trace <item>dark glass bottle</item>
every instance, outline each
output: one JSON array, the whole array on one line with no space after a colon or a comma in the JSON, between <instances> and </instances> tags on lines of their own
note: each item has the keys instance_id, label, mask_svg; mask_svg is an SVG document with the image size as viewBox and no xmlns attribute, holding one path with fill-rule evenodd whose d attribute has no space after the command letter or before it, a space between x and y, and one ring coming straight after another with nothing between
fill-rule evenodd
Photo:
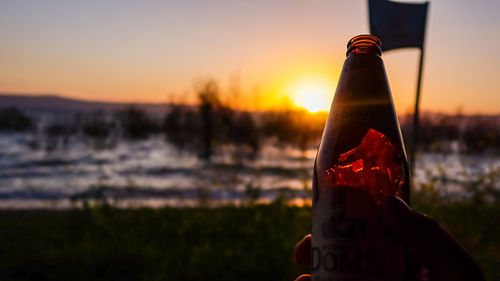
<instances>
[{"instance_id":1,"label":"dark glass bottle","mask_svg":"<svg viewBox=\"0 0 500 281\"><path fill-rule=\"evenodd\" d=\"M372 35L360 35L351 39L348 43L347 55L324 130L314 169L313 188L313 228L312 232L313 260L312 276L314 281L325 280L402 280L405 273L404 245L389 234L381 222L380 203L386 195L397 195L408 203L409 197L409 177L407 160L402 138L381 54L381 41Z\"/></svg>"}]
</instances>

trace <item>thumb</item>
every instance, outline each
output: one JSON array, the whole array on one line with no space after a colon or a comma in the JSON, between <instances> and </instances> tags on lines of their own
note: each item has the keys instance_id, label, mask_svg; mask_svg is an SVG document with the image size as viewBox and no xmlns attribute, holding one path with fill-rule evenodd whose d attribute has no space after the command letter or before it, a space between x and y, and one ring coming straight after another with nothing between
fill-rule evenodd
<instances>
[{"instance_id":1,"label":"thumb","mask_svg":"<svg viewBox=\"0 0 500 281\"><path fill-rule=\"evenodd\" d=\"M484 276L480 268L473 258L469 255L465 249L457 243L453 237L440 226L437 222L426 216L410 209L408 205L399 198L390 196L386 198L383 203L383 220L390 230L398 236L402 241L408 245L410 252L416 260L422 263L428 270L432 280L485 280Z\"/></svg>"}]
</instances>

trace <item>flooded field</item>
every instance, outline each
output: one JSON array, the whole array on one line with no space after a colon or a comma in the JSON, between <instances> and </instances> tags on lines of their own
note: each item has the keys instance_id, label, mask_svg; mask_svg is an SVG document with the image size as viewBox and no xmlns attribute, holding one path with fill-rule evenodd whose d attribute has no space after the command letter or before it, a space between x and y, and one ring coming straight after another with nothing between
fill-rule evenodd
<instances>
[{"instance_id":1,"label":"flooded field","mask_svg":"<svg viewBox=\"0 0 500 281\"><path fill-rule=\"evenodd\" d=\"M27 134L1 134L0 139L0 208L60 208L77 207L90 202L107 202L120 207L132 207L147 206L158 207L166 205L177 206L248 202L270 202L279 198L285 198L299 204L310 201L311 176L316 150L311 148L305 151L288 147L264 146L256 159L242 158L229 147L222 150L209 162L201 160L193 153L182 153L159 137L137 142L120 141L115 146L104 149L96 149L84 142L74 139L65 146L50 150L34 147L32 136ZM425 153L420 155L416 163L415 188L433 188L448 196L466 196L472 188L500 188L500 157L496 155L474 155Z\"/></svg>"}]
</instances>

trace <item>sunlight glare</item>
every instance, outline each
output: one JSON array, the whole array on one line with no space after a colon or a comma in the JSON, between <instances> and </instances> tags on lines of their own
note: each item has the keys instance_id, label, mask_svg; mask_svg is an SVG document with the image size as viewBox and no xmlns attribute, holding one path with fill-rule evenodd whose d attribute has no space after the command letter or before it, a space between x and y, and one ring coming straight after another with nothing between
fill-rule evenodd
<instances>
[{"instance_id":1,"label":"sunlight glare","mask_svg":"<svg viewBox=\"0 0 500 281\"><path fill-rule=\"evenodd\" d=\"M331 82L326 79L314 78L305 78L299 80L290 87L290 97L295 106L304 108L310 112L315 113L321 111L328 111L330 107L333 97L334 92L334 87Z\"/></svg>"}]
</instances>

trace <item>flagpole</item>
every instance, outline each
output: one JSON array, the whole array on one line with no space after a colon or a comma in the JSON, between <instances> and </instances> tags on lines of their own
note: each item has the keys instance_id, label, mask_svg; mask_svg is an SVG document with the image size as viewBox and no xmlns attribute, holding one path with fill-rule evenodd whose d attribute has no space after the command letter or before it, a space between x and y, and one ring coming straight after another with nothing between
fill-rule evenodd
<instances>
[{"instance_id":1,"label":"flagpole","mask_svg":"<svg viewBox=\"0 0 500 281\"><path fill-rule=\"evenodd\" d=\"M421 85L423 65L424 51L423 43L420 52L420 57L418 77L417 83L416 98L415 106L414 110L413 123L412 142L410 148L410 162L411 174L414 175L416 159L416 153L418 145L419 125L419 107L420 97Z\"/></svg>"},{"instance_id":2,"label":"flagpole","mask_svg":"<svg viewBox=\"0 0 500 281\"><path fill-rule=\"evenodd\" d=\"M411 178L414 179L416 160L416 154L418 146L419 126L419 109L421 86L422 76L425 45L425 32L427 23L427 19L425 19L423 28L424 32L424 37L423 35L420 51L419 69L417 82L416 97L414 112L413 121L413 127L412 142L410 148L410 168ZM426 13L427 13L429 2L426 2L425 5Z\"/></svg>"}]
</instances>

